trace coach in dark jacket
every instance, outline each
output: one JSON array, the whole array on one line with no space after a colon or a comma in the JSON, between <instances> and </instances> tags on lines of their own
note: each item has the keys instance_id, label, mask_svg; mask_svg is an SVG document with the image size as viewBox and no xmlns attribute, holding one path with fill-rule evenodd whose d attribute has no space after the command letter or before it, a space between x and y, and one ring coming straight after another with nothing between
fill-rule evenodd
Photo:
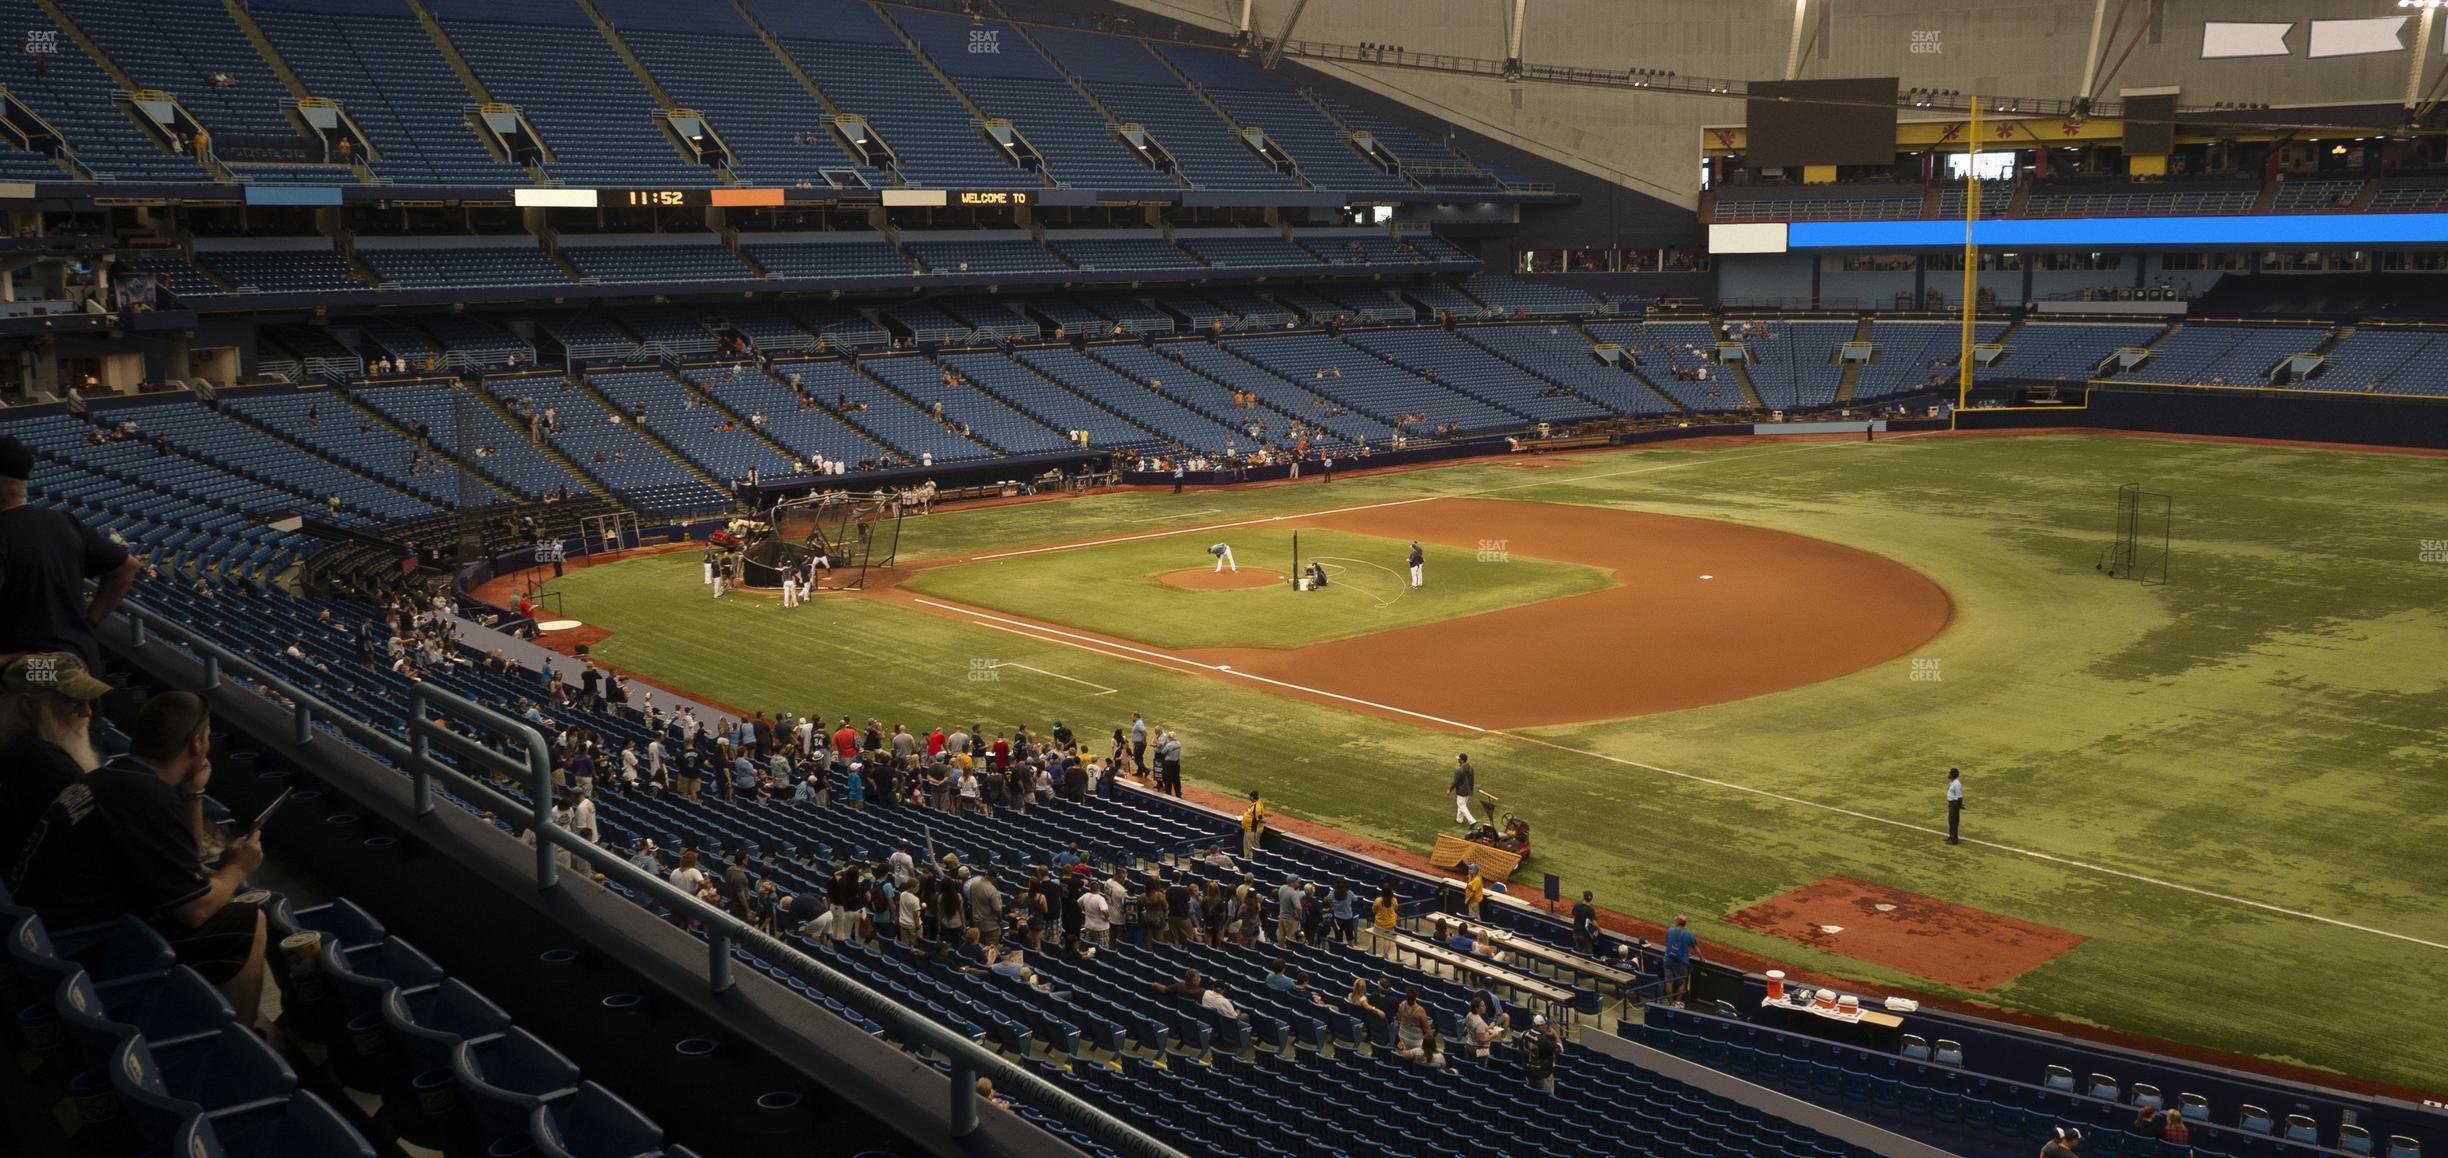
<instances>
[{"instance_id":1,"label":"coach in dark jacket","mask_svg":"<svg viewBox=\"0 0 2448 1158\"><path fill-rule=\"evenodd\" d=\"M1459 754L1453 775L1450 790L1455 799L1456 811L1456 823L1466 826L1474 825L1478 822L1470 807L1471 798L1476 794L1475 771L1465 754Z\"/></svg>"}]
</instances>

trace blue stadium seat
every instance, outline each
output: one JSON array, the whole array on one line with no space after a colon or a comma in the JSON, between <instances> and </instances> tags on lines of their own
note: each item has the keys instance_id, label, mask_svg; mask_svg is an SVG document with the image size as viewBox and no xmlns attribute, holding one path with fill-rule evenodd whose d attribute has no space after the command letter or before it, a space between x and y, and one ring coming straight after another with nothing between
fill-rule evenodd
<instances>
[{"instance_id":1,"label":"blue stadium seat","mask_svg":"<svg viewBox=\"0 0 2448 1158\"><path fill-rule=\"evenodd\" d=\"M187 1158L374 1158L376 1149L327 1102L310 1091L301 1090L274 1104L234 1110L217 1116L196 1114L172 1140L171 1151Z\"/></svg>"},{"instance_id":2,"label":"blue stadium seat","mask_svg":"<svg viewBox=\"0 0 2448 1158\"><path fill-rule=\"evenodd\" d=\"M554 1049L514 1025L499 1034L462 1041L453 1056L452 1069L462 1095L483 1128L488 1143L527 1133L534 1112L547 1102L575 1097L580 1068Z\"/></svg>"},{"instance_id":3,"label":"blue stadium seat","mask_svg":"<svg viewBox=\"0 0 2448 1158\"><path fill-rule=\"evenodd\" d=\"M83 1064L97 1069L109 1065L120 1045L139 1036L157 1048L171 1048L218 1035L222 1028L237 1021L234 1013L219 991L188 967L178 966L164 972L126 976L99 987L82 970L57 988L54 1003L67 1036Z\"/></svg>"},{"instance_id":4,"label":"blue stadium seat","mask_svg":"<svg viewBox=\"0 0 2448 1158\"><path fill-rule=\"evenodd\" d=\"M614 1093L593 1081L582 1082L573 1097L547 1101L533 1110L529 1128L538 1152L550 1158L651 1158L661 1152L662 1129Z\"/></svg>"},{"instance_id":5,"label":"blue stadium seat","mask_svg":"<svg viewBox=\"0 0 2448 1158\"><path fill-rule=\"evenodd\" d=\"M200 1115L214 1119L233 1117L280 1106L296 1089L297 1076L277 1054L249 1029L233 1023L222 1026L215 1035L155 1050L140 1036L121 1042L109 1066L112 1087L141 1137L158 1146L182 1135L190 1119Z\"/></svg>"},{"instance_id":6,"label":"blue stadium seat","mask_svg":"<svg viewBox=\"0 0 2448 1158\"><path fill-rule=\"evenodd\" d=\"M148 924L134 917L121 917L115 921L62 930L55 940L38 916L28 916L19 921L9 937L9 952L19 974L51 994L80 976L90 975L90 982L98 988L125 980L156 977L167 972L175 964L171 948Z\"/></svg>"}]
</instances>

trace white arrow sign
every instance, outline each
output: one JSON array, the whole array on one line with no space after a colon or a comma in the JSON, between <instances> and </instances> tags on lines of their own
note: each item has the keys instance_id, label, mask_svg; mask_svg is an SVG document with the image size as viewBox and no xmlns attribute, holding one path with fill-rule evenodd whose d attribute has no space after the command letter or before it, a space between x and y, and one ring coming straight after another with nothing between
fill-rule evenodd
<instances>
[{"instance_id":1,"label":"white arrow sign","mask_svg":"<svg viewBox=\"0 0 2448 1158\"><path fill-rule=\"evenodd\" d=\"M2294 26L2290 23L2205 22L2201 59L2217 59L2289 55L2285 39Z\"/></svg>"},{"instance_id":2,"label":"white arrow sign","mask_svg":"<svg viewBox=\"0 0 2448 1158\"><path fill-rule=\"evenodd\" d=\"M2363 19L2317 20L2312 21L2308 55L2313 58L2397 52L2405 50L2399 37L2410 16L2392 16Z\"/></svg>"}]
</instances>

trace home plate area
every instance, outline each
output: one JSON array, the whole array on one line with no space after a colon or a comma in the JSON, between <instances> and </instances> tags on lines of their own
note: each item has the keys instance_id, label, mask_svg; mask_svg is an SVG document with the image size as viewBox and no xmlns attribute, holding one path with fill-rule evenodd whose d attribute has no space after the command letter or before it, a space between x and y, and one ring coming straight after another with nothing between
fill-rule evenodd
<instances>
[{"instance_id":1,"label":"home plate area","mask_svg":"<svg viewBox=\"0 0 2448 1158\"><path fill-rule=\"evenodd\" d=\"M1982 992L2003 984L2081 944L2086 938L2072 933L1848 877L1831 876L1726 916L1729 923L1862 961L1898 969L1967 991Z\"/></svg>"}]
</instances>

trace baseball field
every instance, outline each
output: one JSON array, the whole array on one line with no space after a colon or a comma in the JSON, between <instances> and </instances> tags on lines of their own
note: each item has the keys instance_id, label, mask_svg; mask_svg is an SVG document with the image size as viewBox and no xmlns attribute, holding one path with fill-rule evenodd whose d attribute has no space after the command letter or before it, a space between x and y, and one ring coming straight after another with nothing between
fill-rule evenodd
<instances>
[{"instance_id":1,"label":"baseball field","mask_svg":"<svg viewBox=\"0 0 2448 1158\"><path fill-rule=\"evenodd\" d=\"M653 555L577 571L558 583L566 613L606 633L598 659L725 706L1003 729L1057 720L1101 736L1139 712L1181 731L1190 785L1237 796L1255 787L1288 816L1414 852L1453 828L1446 779L1457 751L1468 751L1483 786L1535 826L1537 871L1640 921L1688 914L1704 945L1859 982L2429 1090L2448 1090L2448 1027L2426 1011L2448 966L2448 583L2448 458L2091 435L1726 443L1495 461L1223 492L1132 492L945 512L906 521L891 581L787 611L769 596L707 597L695 553ZM2147 586L2101 575L2116 485L2130 481L2174 495L2169 583ZM1966 773L1965 843L1942 844L1947 767ZM1304 594L1286 584L1294 532L1330 585ZM1216 583L1208 545L1232 543L1244 582ZM1414 538L1427 554L1426 585L1409 587L1403 557Z\"/></svg>"}]
</instances>

